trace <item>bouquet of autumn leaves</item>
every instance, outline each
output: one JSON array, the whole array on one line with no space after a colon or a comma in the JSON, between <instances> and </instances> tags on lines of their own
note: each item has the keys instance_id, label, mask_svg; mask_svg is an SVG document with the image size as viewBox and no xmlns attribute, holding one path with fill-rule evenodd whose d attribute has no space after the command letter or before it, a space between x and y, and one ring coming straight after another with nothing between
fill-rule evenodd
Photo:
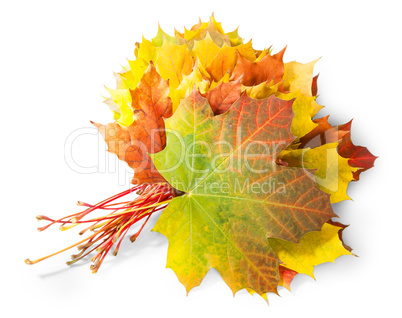
<instances>
[{"instance_id":1,"label":"bouquet of autumn leaves","mask_svg":"<svg viewBox=\"0 0 402 318\"><path fill-rule=\"evenodd\" d=\"M375 158L366 148L353 145L350 134L351 122L338 126L328 124L328 117L313 119L322 107L317 102L317 76L313 77L314 61L306 64L282 62L285 49L273 54L271 49L255 50L250 42L245 43L236 30L226 34L213 15L207 23L200 22L182 33L175 31L175 36L167 35L160 27L155 38L136 43L135 57L121 72L116 74L117 89L108 89L111 97L105 101L114 114L115 122L105 125L94 123L108 145L108 151L115 154L134 170L133 187L94 205L78 202L86 210L57 220L41 215L37 219L51 222L38 230L42 230L58 222L63 230L80 225L87 225L79 234L90 233L85 239L54 254L77 246L79 251L68 264L72 264L93 252L91 270L96 273L111 248L115 256L123 238L132 227L137 230L130 238L134 242L153 213L162 211L153 230L164 234L169 240L167 264L177 275L188 291L199 285L209 269L216 268L234 293L243 288L263 296L269 292L277 293L278 285L288 287L297 272L313 276L313 266L326 262L332 262L339 256L352 254L350 248L342 242L342 232L345 226L331 220L335 215L330 204L349 199L346 190L350 181L357 181L361 172L373 166ZM109 211L105 216L91 218L87 216L96 210ZM55 254L34 261L26 260L29 265ZM127 199L134 192L136 197Z\"/></svg>"}]
</instances>

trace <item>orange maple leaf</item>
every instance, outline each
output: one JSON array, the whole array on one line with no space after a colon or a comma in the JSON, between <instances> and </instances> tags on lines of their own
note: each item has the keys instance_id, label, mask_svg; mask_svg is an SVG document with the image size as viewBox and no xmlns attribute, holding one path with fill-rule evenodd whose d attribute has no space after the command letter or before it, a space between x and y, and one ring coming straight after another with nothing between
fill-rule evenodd
<instances>
[{"instance_id":1,"label":"orange maple leaf","mask_svg":"<svg viewBox=\"0 0 402 318\"><path fill-rule=\"evenodd\" d=\"M153 183L164 182L164 178L160 174L155 168L148 154L161 151L166 146L166 139L165 126L163 118L169 118L172 114L172 102L168 96L169 90L169 84L157 72L151 61L148 67L137 87L133 90L130 90L132 99L132 105L134 116L134 122L129 126L122 126L116 123L110 123L105 125L93 123L102 135L108 146L108 151L117 155L119 159L125 161L135 172L134 177L131 182L134 184Z\"/></svg>"},{"instance_id":2,"label":"orange maple leaf","mask_svg":"<svg viewBox=\"0 0 402 318\"><path fill-rule=\"evenodd\" d=\"M237 79L243 75L243 85L247 86L251 86L260 84L260 83L273 80L273 85L281 81L284 73L284 68L283 57L286 47L279 52L273 55L268 54L258 61L252 62L245 58L239 53L237 55L237 62L234 68L231 76L231 80Z\"/></svg>"}]
</instances>

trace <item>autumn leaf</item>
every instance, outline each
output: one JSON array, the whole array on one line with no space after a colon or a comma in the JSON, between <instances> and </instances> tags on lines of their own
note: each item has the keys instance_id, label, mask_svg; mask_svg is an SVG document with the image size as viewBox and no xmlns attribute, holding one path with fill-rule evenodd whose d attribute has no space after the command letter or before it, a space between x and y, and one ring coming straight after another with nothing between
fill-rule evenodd
<instances>
[{"instance_id":1,"label":"autumn leaf","mask_svg":"<svg viewBox=\"0 0 402 318\"><path fill-rule=\"evenodd\" d=\"M284 49L274 55L265 55L262 59L251 62L239 53L237 57L237 62L232 73L231 79L234 80L238 78L243 75L243 85L247 86L251 86L260 84L260 83L273 80L275 84L281 81L285 70L283 62L283 57L286 47Z\"/></svg>"},{"instance_id":2,"label":"autumn leaf","mask_svg":"<svg viewBox=\"0 0 402 318\"><path fill-rule=\"evenodd\" d=\"M237 46L243 43L243 39L239 36L238 32L238 28L236 28L236 29L230 32L226 33L226 34L229 38L229 40L231 44L231 46Z\"/></svg>"},{"instance_id":3,"label":"autumn leaf","mask_svg":"<svg viewBox=\"0 0 402 318\"><path fill-rule=\"evenodd\" d=\"M245 58L251 62L254 62L256 59L256 53L252 46L252 42L250 39L250 41L244 44L240 44L234 47L243 58Z\"/></svg>"},{"instance_id":4,"label":"autumn leaf","mask_svg":"<svg viewBox=\"0 0 402 318\"><path fill-rule=\"evenodd\" d=\"M215 57L211 62L206 68L213 80L217 82L221 80L226 74L231 72L235 64L236 58L236 49L225 44L220 48L220 49Z\"/></svg>"},{"instance_id":5,"label":"autumn leaf","mask_svg":"<svg viewBox=\"0 0 402 318\"><path fill-rule=\"evenodd\" d=\"M167 266L173 269L188 291L199 285L210 268L216 268L234 293L243 288L249 288L261 294L276 292L279 279L279 260L269 244L267 238L279 238L297 243L304 234L321 229L322 225L334 215L328 199L328 195L318 189L314 181L301 169L279 166L275 164L276 152L260 153L267 147L276 146L278 152L284 149L294 138L290 131L293 114L291 101L280 100L273 96L264 100L255 100L244 95L234 103L229 112L215 117L206 99L193 90L192 95L183 101L174 115L166 121L167 127L173 131L167 133L167 148L151 156L155 165L168 182L185 194L172 200L157 222L154 230L164 234L169 240ZM269 194L250 190L274 179L289 191L272 190ZM246 166L240 155L246 148L251 159ZM227 187L224 191L216 187L223 184ZM224 147L233 144L234 148ZM184 149L191 149L189 154Z\"/></svg>"},{"instance_id":6,"label":"autumn leaf","mask_svg":"<svg viewBox=\"0 0 402 318\"><path fill-rule=\"evenodd\" d=\"M247 95L252 98L257 99L263 99L267 98L272 95L277 93L280 85L280 83L274 84L274 80L268 80L266 81L261 83L257 85L251 86L246 86L242 85L242 91L246 91ZM287 100L292 99L296 97L290 97L292 98L287 98L289 99ZM284 99L286 98L281 98Z\"/></svg>"},{"instance_id":7,"label":"autumn leaf","mask_svg":"<svg viewBox=\"0 0 402 318\"><path fill-rule=\"evenodd\" d=\"M318 125L312 130L299 139L298 149L307 148L315 148L327 143L331 143L340 141L344 136L350 132L350 125L334 126L330 125L328 121L329 116L325 116L327 117L315 119L313 122Z\"/></svg>"},{"instance_id":8,"label":"autumn leaf","mask_svg":"<svg viewBox=\"0 0 402 318\"><path fill-rule=\"evenodd\" d=\"M315 266L327 262L334 262L339 256L346 255L355 255L350 252L353 250L342 241L343 231L347 226L340 223L329 220L320 231L314 231L304 235L298 244L278 239L269 238L269 241L276 254L282 262L279 267L280 279L279 285L284 287L290 290L290 285L294 277L299 273L307 274L313 277L313 270ZM288 266L284 264L289 264Z\"/></svg>"},{"instance_id":9,"label":"autumn leaf","mask_svg":"<svg viewBox=\"0 0 402 318\"><path fill-rule=\"evenodd\" d=\"M244 45L242 44L236 47L232 47L224 43L220 48L214 41L208 32L204 39L195 42L192 52L200 62L202 67L207 71L209 75L214 81L219 82L226 74L231 72L235 65L236 59L236 52L243 52L248 58L252 58L254 53L251 46L250 47L251 42Z\"/></svg>"},{"instance_id":10,"label":"autumn leaf","mask_svg":"<svg viewBox=\"0 0 402 318\"><path fill-rule=\"evenodd\" d=\"M229 82L225 83L226 82L221 82L218 86L213 89L208 91L205 96L207 98L210 105L212 109L214 114L217 115L225 113L232 105L236 100L240 98L241 92L241 85L240 83L242 79L241 77L234 81Z\"/></svg>"},{"instance_id":11,"label":"autumn leaf","mask_svg":"<svg viewBox=\"0 0 402 318\"><path fill-rule=\"evenodd\" d=\"M294 99L293 106L294 116L291 128L293 134L297 137L302 137L309 133L319 125L312 120L312 119L322 107L315 101L316 97L307 97L302 95L299 90L295 92L283 93L279 90L281 83L274 84L272 79L271 81L264 82L254 86L242 86L242 90L246 92L248 96L257 99L263 99L273 95L285 100L290 100Z\"/></svg>"},{"instance_id":12,"label":"autumn leaf","mask_svg":"<svg viewBox=\"0 0 402 318\"><path fill-rule=\"evenodd\" d=\"M350 166L347 159L340 156L337 150L338 142L324 144L315 148L295 149L289 149L285 150L279 155L279 159L287 164L287 166L311 169L315 171L311 176L315 179L320 189L332 195L330 197L331 203L336 203L345 200L350 200L350 198L347 194L347 189L349 182L353 180L353 173L359 169Z\"/></svg>"},{"instance_id":13,"label":"autumn leaf","mask_svg":"<svg viewBox=\"0 0 402 318\"><path fill-rule=\"evenodd\" d=\"M193 26L190 30L185 29L184 34L177 34L178 36L183 38L190 43L194 42L194 40L199 41L203 39L208 33L214 42L220 47L225 43L230 45L232 41L237 42L242 41L238 36L236 39L236 34L234 33L229 34L225 34L220 23L216 21L213 15L212 15L209 21L205 23L201 22L201 21L197 24ZM190 48L193 46L190 44Z\"/></svg>"},{"instance_id":14,"label":"autumn leaf","mask_svg":"<svg viewBox=\"0 0 402 318\"><path fill-rule=\"evenodd\" d=\"M156 47L161 47L164 43L166 41L176 45L180 45L185 44L185 41L182 39L176 36L171 36L162 30L161 26L158 23L158 30L157 35L151 40L152 44Z\"/></svg>"},{"instance_id":15,"label":"autumn leaf","mask_svg":"<svg viewBox=\"0 0 402 318\"><path fill-rule=\"evenodd\" d=\"M367 170L374 166L374 161L378 158L371 154L369 150L365 147L360 146L356 146L352 143L350 130L351 122L350 122L345 125L344 129L350 132L343 136L338 145L337 150L341 157L348 158L348 164L352 167L359 169L353 172L353 177L354 181L359 180L360 173Z\"/></svg>"},{"instance_id":16,"label":"autumn leaf","mask_svg":"<svg viewBox=\"0 0 402 318\"><path fill-rule=\"evenodd\" d=\"M147 61L141 58L138 58L134 60L128 60L128 61L132 75L133 80L131 84L130 82L130 87L128 87L132 89L136 88L148 67L149 63L149 61Z\"/></svg>"},{"instance_id":17,"label":"autumn leaf","mask_svg":"<svg viewBox=\"0 0 402 318\"><path fill-rule=\"evenodd\" d=\"M309 96L313 96L312 92L313 86L313 75L312 77L314 67L318 59L311 62L304 64L296 62L295 61L284 64L283 85L284 89L288 91L294 92L299 90L302 95L307 97Z\"/></svg>"},{"instance_id":18,"label":"autumn leaf","mask_svg":"<svg viewBox=\"0 0 402 318\"><path fill-rule=\"evenodd\" d=\"M343 125L333 126L328 122L328 116L314 120L317 125L315 128L298 140L294 147L290 147L279 155L280 160L285 161L288 165L298 167L304 167L312 169L316 169L315 176L317 182L322 190L331 194L331 202L334 203L350 199L347 193L347 189L349 182L358 180L360 172L364 171L372 167L376 158L364 147L354 146L350 139L351 122Z\"/></svg>"},{"instance_id":19,"label":"autumn leaf","mask_svg":"<svg viewBox=\"0 0 402 318\"><path fill-rule=\"evenodd\" d=\"M312 91L312 95L315 96L317 96L318 90L317 84L318 78L319 75L317 75L313 77L311 91Z\"/></svg>"},{"instance_id":20,"label":"autumn leaf","mask_svg":"<svg viewBox=\"0 0 402 318\"><path fill-rule=\"evenodd\" d=\"M193 60L186 44L180 45L175 44L167 40L164 40L163 45L157 49L157 53L156 64L158 71L164 80L169 80L170 86L173 89L177 88L182 80L183 76L191 73L193 66Z\"/></svg>"},{"instance_id":21,"label":"autumn leaf","mask_svg":"<svg viewBox=\"0 0 402 318\"><path fill-rule=\"evenodd\" d=\"M140 81L150 62L151 61L155 61L156 57L156 48L151 41L148 40L143 37L141 43L136 42L135 47L134 54L136 58L135 60L128 60L129 65L129 69L123 69L123 71L116 74L117 85L124 89L135 89ZM125 124L123 125L127 126L130 124Z\"/></svg>"},{"instance_id":22,"label":"autumn leaf","mask_svg":"<svg viewBox=\"0 0 402 318\"><path fill-rule=\"evenodd\" d=\"M115 75L115 76L117 84L117 88L120 89L134 89L138 83L135 78L133 73L130 68L130 70L125 70L125 69Z\"/></svg>"},{"instance_id":23,"label":"autumn leaf","mask_svg":"<svg viewBox=\"0 0 402 318\"><path fill-rule=\"evenodd\" d=\"M109 93L112 97L110 99L106 99L105 102L109 107L112 111L114 115L114 119L120 124L126 126L130 125L133 121L133 113L131 107L131 95L129 89L112 89L106 88Z\"/></svg>"},{"instance_id":24,"label":"autumn leaf","mask_svg":"<svg viewBox=\"0 0 402 318\"><path fill-rule=\"evenodd\" d=\"M156 57L156 46L154 46L152 42L148 40L144 37L142 37L142 42L140 43L136 42L135 54L136 58L140 58L149 63L151 61L155 61Z\"/></svg>"},{"instance_id":25,"label":"autumn leaf","mask_svg":"<svg viewBox=\"0 0 402 318\"><path fill-rule=\"evenodd\" d=\"M220 50L220 48L212 39L209 33L207 33L204 39L195 42L192 51L198 58L201 64L204 68L207 68L211 63Z\"/></svg>"},{"instance_id":26,"label":"autumn leaf","mask_svg":"<svg viewBox=\"0 0 402 318\"><path fill-rule=\"evenodd\" d=\"M209 82L204 79L202 72L199 67L199 63L197 59L196 65L194 67L192 72L188 75L184 75L182 81L176 89L170 89L169 95L171 98L173 105L173 112L175 112L178 107L180 103L181 99L183 99L191 93L194 88L198 89L202 93L207 93L209 86Z\"/></svg>"},{"instance_id":27,"label":"autumn leaf","mask_svg":"<svg viewBox=\"0 0 402 318\"><path fill-rule=\"evenodd\" d=\"M288 241L276 239L269 239L270 246L275 252L279 259L283 262L283 266L298 273L306 274L314 278L313 272L314 266L327 262L334 262L335 259L343 255L353 255L349 250L345 248L339 236L339 232L344 228L325 223L320 231L309 232L303 236L298 244Z\"/></svg>"},{"instance_id":28,"label":"autumn leaf","mask_svg":"<svg viewBox=\"0 0 402 318\"><path fill-rule=\"evenodd\" d=\"M149 66L136 89L131 91L132 109L134 114L133 122L128 126L119 125L118 123L112 123L105 125L93 123L102 135L108 146L108 151L117 155L119 159L127 162L130 167L134 169L135 174L132 183L136 184L164 182L164 178L160 174L155 168L147 153L152 152L157 152L163 149L166 144L165 128L163 119L172 115L172 104L168 94L169 90L168 83L162 79L156 70L152 62L150 62Z\"/></svg>"},{"instance_id":29,"label":"autumn leaf","mask_svg":"<svg viewBox=\"0 0 402 318\"><path fill-rule=\"evenodd\" d=\"M302 137L298 146L299 149L304 148L315 148L327 143L338 142L337 150L340 156L347 159L353 173L353 181L359 180L360 173L374 166L374 162L377 157L371 154L366 147L359 146L355 146L352 142L350 137L351 133L351 121L343 125L333 126L328 122L328 116L323 118L319 118L313 121L319 125L309 133ZM359 168L357 170L352 168Z\"/></svg>"},{"instance_id":30,"label":"autumn leaf","mask_svg":"<svg viewBox=\"0 0 402 318\"><path fill-rule=\"evenodd\" d=\"M280 280L278 284L279 285L284 287L290 290L290 285L294 277L298 274L297 272L287 268L285 266L281 265L279 267Z\"/></svg>"}]
</instances>

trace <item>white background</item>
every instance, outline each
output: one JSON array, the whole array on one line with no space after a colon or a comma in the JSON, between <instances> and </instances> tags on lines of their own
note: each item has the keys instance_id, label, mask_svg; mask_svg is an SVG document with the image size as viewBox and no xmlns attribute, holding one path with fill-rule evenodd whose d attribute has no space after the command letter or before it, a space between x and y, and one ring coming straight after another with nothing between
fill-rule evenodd
<instances>
[{"instance_id":1,"label":"white background","mask_svg":"<svg viewBox=\"0 0 402 318\"><path fill-rule=\"evenodd\" d=\"M400 31L402 26L398 1L204 1L7 1L0 4L1 178L1 213L0 310L2 317L20 317L31 315L45 317L154 317L170 315L177 317L336 317L374 314L389 317L400 316L401 274L401 172L400 165L401 67ZM228 32L240 25L240 35L260 49L273 45L275 52L288 45L284 61L308 62L322 56L315 71L320 73L318 102L326 106L319 115L331 114L331 124L342 124L354 117L352 137L355 144L367 146L378 158L375 168L362 174L359 182L351 184L347 192L355 200L333 205L343 224L351 224L343 235L359 257L345 256L333 263L320 265L315 270L316 281L304 275L298 275L292 284L292 293L281 288L280 296L269 295L269 307L261 297L239 292L235 298L216 272L210 272L200 287L194 289L188 296L172 271L164 268L168 242L161 234L150 232L155 217L135 244L125 241L117 258L109 256L96 276L90 273L88 261L69 268L63 263L70 258L68 252L33 266L24 265L24 258L37 258L74 242L79 238L76 231L61 232L55 227L41 233L37 233L35 215L63 216L78 211L76 199L94 203L127 188L128 175L121 175L112 169L117 160L99 148L98 137L90 134L76 140L73 149L74 159L83 166L95 166L100 159L100 172L85 175L72 170L64 160L64 144L69 134L80 128L91 127L89 120L105 123L112 120L110 111L102 102L101 94L107 94L102 85L114 86L113 72L133 56L134 43L141 40L142 33L148 40L156 34L158 20L166 32L172 34L175 26L179 31L196 23L199 15L205 22L213 11ZM124 172L125 164L119 164L119 169Z\"/></svg>"}]
</instances>

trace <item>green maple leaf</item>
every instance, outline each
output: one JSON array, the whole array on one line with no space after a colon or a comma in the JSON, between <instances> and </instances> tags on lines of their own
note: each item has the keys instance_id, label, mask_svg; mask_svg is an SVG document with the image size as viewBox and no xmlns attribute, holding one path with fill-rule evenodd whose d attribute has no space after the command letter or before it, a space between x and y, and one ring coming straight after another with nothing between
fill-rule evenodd
<instances>
[{"instance_id":1,"label":"green maple leaf","mask_svg":"<svg viewBox=\"0 0 402 318\"><path fill-rule=\"evenodd\" d=\"M165 121L167 130L167 146L161 152L151 155L157 169L171 185L185 194L172 200L160 217L154 229L167 237L169 241L167 264L177 275L188 291L199 285L209 269L216 268L234 293L243 288L253 290L262 295L268 292L277 292L279 259L271 247L268 239L276 238L297 243L303 235L311 231L319 231L326 221L335 216L330 205L329 196L317 188L316 184L303 169L275 165L276 156L294 139L290 129L293 116L292 102L279 99L273 96L260 100L253 99L244 94L235 102L230 110L222 115L214 116L211 107L194 89L192 94L182 101L175 114Z\"/></svg>"}]
</instances>

